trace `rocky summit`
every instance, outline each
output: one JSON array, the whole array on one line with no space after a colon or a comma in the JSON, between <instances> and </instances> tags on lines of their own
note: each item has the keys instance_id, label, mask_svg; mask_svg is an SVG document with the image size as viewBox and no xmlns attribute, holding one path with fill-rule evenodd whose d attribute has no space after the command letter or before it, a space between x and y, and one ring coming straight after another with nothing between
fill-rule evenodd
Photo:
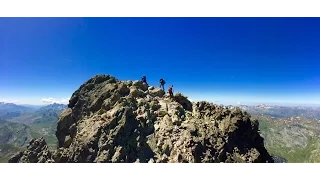
<instances>
[{"instance_id":1,"label":"rocky summit","mask_svg":"<svg viewBox=\"0 0 320 180\"><path fill-rule=\"evenodd\" d=\"M250 119L250 115L237 108L230 109L207 102L191 102L183 95L178 93L171 97L165 93L162 89L144 84L140 81L121 81L110 75L98 75L90 79L74 92L66 109L61 113L57 122L56 136L58 140L58 148L53 151L49 150L43 138L31 140L26 150L13 156L9 161L14 163L57 162L55 163L76 162L82 163L89 162L100 162L127 163L131 162L150 163L183 163L244 162L274 162L264 146L264 141L258 130L258 121Z\"/></svg>"}]
</instances>

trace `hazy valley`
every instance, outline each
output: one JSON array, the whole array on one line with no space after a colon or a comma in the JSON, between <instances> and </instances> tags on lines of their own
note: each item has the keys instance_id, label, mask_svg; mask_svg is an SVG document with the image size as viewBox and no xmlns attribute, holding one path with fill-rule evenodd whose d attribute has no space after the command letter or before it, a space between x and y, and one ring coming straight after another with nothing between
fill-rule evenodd
<instances>
[{"instance_id":1,"label":"hazy valley","mask_svg":"<svg viewBox=\"0 0 320 180\"><path fill-rule=\"evenodd\" d=\"M13 154L26 148L26 147L31 139L36 138L44 137L46 140L50 148L56 148L57 142L55 135L56 123L58 116L63 109L66 108L66 105L60 104L53 104L45 106L38 108L32 108L24 106L14 104L10 103L0 103L0 162L6 162Z\"/></svg>"},{"instance_id":2,"label":"hazy valley","mask_svg":"<svg viewBox=\"0 0 320 180\"><path fill-rule=\"evenodd\" d=\"M293 107L271 106L261 105L259 106L242 106L242 109L245 110L252 115L252 117L259 120L260 126L259 124L260 131L265 140L265 146L270 154L285 158L288 162L297 163L312 162L320 163L320 108L310 107Z\"/></svg>"}]
</instances>

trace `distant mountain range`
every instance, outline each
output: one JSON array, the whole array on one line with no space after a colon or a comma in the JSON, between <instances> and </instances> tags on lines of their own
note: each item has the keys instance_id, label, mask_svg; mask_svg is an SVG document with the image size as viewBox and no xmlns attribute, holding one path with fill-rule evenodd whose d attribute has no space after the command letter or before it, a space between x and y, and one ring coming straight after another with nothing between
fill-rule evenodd
<instances>
[{"instance_id":1,"label":"distant mountain range","mask_svg":"<svg viewBox=\"0 0 320 180\"><path fill-rule=\"evenodd\" d=\"M27 116L31 114L35 115L39 115L48 114L50 117L50 112L51 114L51 115L57 117L57 113L66 108L67 108L67 106L63 104L57 104L57 103L46 105L48 106L40 106L18 105L17 104L0 102L0 120L8 120L21 117L22 116ZM28 123L26 122L21 122L24 123Z\"/></svg>"},{"instance_id":2,"label":"distant mountain range","mask_svg":"<svg viewBox=\"0 0 320 180\"><path fill-rule=\"evenodd\" d=\"M67 107L66 105L54 103L49 105L36 108L28 107L11 103L5 103L1 102L0 107L0 162L6 162L8 158L16 152L20 151L24 149L31 139L34 138L44 137L48 143L49 147L53 148L56 147L57 140L55 136L56 122L61 111Z\"/></svg>"},{"instance_id":3,"label":"distant mountain range","mask_svg":"<svg viewBox=\"0 0 320 180\"><path fill-rule=\"evenodd\" d=\"M31 110L31 108L19 105L13 104L15 103L10 103L0 102L0 111L14 112L21 111L26 111Z\"/></svg>"},{"instance_id":4,"label":"distant mountain range","mask_svg":"<svg viewBox=\"0 0 320 180\"><path fill-rule=\"evenodd\" d=\"M42 107L34 113L34 116L38 118L33 118L33 123L40 123L51 122L55 124L61 111L66 108L67 108L67 106L63 104L59 104L53 103L55 104L51 104L44 107Z\"/></svg>"},{"instance_id":5,"label":"distant mountain range","mask_svg":"<svg viewBox=\"0 0 320 180\"><path fill-rule=\"evenodd\" d=\"M59 104L56 103L45 106L44 106L35 110L29 111L18 111L14 112L13 109L7 109L7 111L4 111L5 116L0 117L0 120L7 120L5 121L20 123L28 125L41 125L41 127L50 128L55 125L56 122L60 113L63 109L67 108L67 106L63 104Z\"/></svg>"},{"instance_id":6,"label":"distant mountain range","mask_svg":"<svg viewBox=\"0 0 320 180\"><path fill-rule=\"evenodd\" d=\"M272 106L261 104L263 105L253 106L243 106L245 105L240 106L241 109L246 111L251 114L254 115L268 116L276 118L288 118L293 117L302 116L309 119L320 119L320 108L318 107L297 106L290 107L282 106Z\"/></svg>"},{"instance_id":7,"label":"distant mountain range","mask_svg":"<svg viewBox=\"0 0 320 180\"><path fill-rule=\"evenodd\" d=\"M17 117L21 115L21 113L25 112L29 112L33 110L32 108L27 107L19 105L14 104L12 103L8 103L0 102L0 120L2 120L10 118Z\"/></svg>"},{"instance_id":8,"label":"distant mountain range","mask_svg":"<svg viewBox=\"0 0 320 180\"><path fill-rule=\"evenodd\" d=\"M61 110L66 108L68 106L64 104L52 103L54 104L44 105L26 105L28 104L23 105L19 105L12 103L0 102L0 111L11 112L31 111L42 110L52 109L57 110Z\"/></svg>"},{"instance_id":9,"label":"distant mountain range","mask_svg":"<svg viewBox=\"0 0 320 180\"><path fill-rule=\"evenodd\" d=\"M30 108L34 110L36 110L41 109L39 108L46 106L44 105L34 105L24 104L20 104L20 106L22 106Z\"/></svg>"},{"instance_id":10,"label":"distant mountain range","mask_svg":"<svg viewBox=\"0 0 320 180\"><path fill-rule=\"evenodd\" d=\"M62 104L54 103L40 108L39 109L38 111L44 111L51 110L60 111L68 107L66 106L68 105Z\"/></svg>"}]
</instances>

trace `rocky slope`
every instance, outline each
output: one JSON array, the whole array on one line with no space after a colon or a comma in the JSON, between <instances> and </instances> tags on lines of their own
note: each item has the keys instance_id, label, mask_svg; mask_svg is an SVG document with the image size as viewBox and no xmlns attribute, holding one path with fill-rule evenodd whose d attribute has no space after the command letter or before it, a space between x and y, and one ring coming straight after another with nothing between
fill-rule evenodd
<instances>
[{"instance_id":1,"label":"rocky slope","mask_svg":"<svg viewBox=\"0 0 320 180\"><path fill-rule=\"evenodd\" d=\"M186 97L179 93L172 97L167 96L161 89L148 86L139 81L120 81L110 75L97 75L89 80L73 93L68 106L59 116L56 134L59 144L58 150L49 151L44 139L32 139L26 151L16 154L8 162L131 162L197 162L274 162L264 146L263 139L258 132L258 121L251 120L249 115L237 108L231 110L206 102L191 103Z\"/></svg>"}]
</instances>

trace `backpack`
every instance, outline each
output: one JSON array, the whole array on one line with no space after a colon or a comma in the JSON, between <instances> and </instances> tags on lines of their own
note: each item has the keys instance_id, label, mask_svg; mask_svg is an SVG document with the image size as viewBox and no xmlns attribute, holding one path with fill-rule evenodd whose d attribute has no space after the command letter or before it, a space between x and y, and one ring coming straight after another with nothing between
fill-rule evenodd
<instances>
[{"instance_id":1,"label":"backpack","mask_svg":"<svg viewBox=\"0 0 320 180\"><path fill-rule=\"evenodd\" d=\"M160 79L160 83L164 85L165 83L166 82L162 79Z\"/></svg>"}]
</instances>

